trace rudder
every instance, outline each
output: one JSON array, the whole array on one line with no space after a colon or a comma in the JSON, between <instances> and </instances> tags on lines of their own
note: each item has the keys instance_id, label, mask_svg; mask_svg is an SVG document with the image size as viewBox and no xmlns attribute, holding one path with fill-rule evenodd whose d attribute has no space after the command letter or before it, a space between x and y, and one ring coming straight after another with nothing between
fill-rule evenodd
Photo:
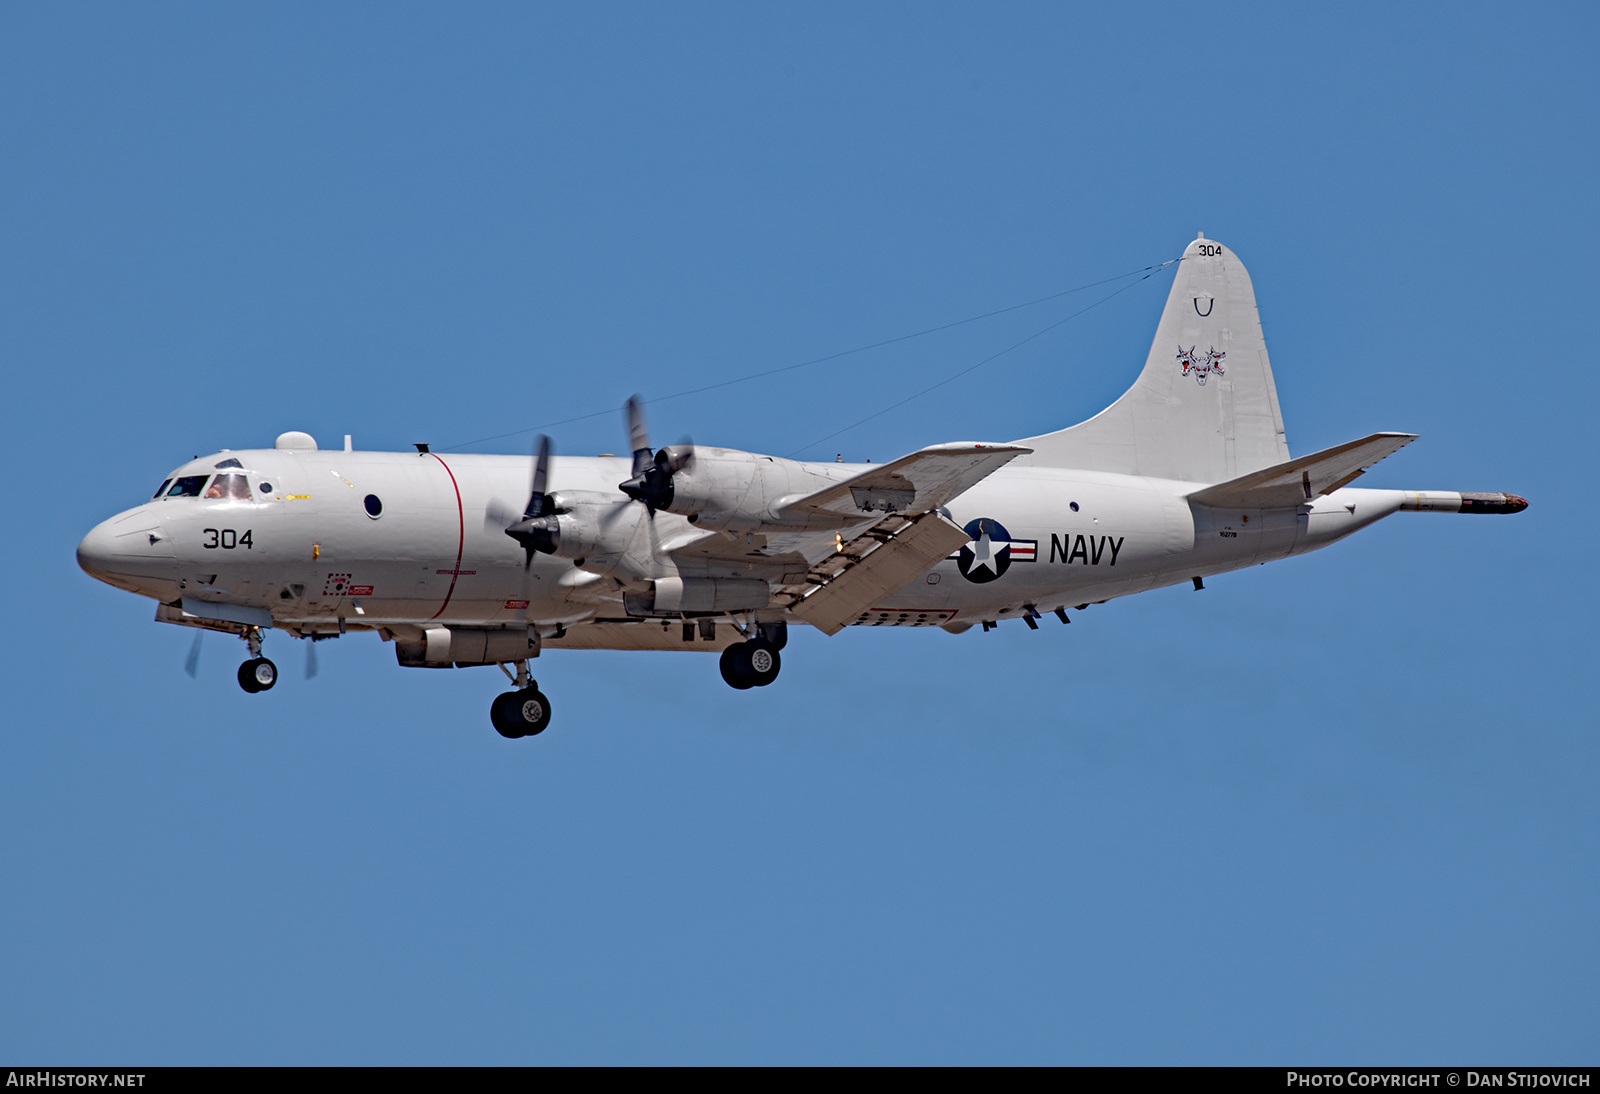
<instances>
[{"instance_id":1,"label":"rudder","mask_svg":"<svg viewBox=\"0 0 1600 1094\"><path fill-rule=\"evenodd\" d=\"M1014 442L1035 450L1016 463L1075 468L1216 484L1290 459L1251 279L1237 256L1222 244L1201 237L1189 244L1182 257L1144 369L1128 392L1094 418L1063 430Z\"/></svg>"}]
</instances>

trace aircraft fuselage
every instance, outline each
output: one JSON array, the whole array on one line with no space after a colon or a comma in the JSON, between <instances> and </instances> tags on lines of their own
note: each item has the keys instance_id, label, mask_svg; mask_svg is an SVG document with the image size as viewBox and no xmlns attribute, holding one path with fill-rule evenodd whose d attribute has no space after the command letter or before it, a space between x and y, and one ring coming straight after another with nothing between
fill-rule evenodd
<instances>
[{"instance_id":1,"label":"aircraft fuselage","mask_svg":"<svg viewBox=\"0 0 1600 1094\"><path fill-rule=\"evenodd\" d=\"M162 496L110 519L86 536L79 556L91 573L127 590L170 604L188 596L264 608L279 627L314 632L346 626L573 624L628 616L594 597L631 575L608 579L565 558L537 554L525 570L523 552L495 522L495 509L515 509L527 491L528 457L272 449L217 453L177 469L167 482L205 477L200 492L242 493L231 482L216 490L217 479L237 475L249 486L246 497ZM960 527L983 521L984 557L944 559L874 608L865 623L958 624L1104 600L1321 548L1402 507L1403 491L1343 488L1295 509L1221 511L1186 500L1201 484L1056 468L1006 467L949 503L945 514ZM718 537L672 512L649 513L616 490L630 472L627 458L556 457L551 478L565 490L613 494L617 516L660 544ZM778 534L750 547L741 561L711 560L702 566L703 577L761 577L777 584L814 561ZM820 479L846 479L871 466L813 462L804 470Z\"/></svg>"}]
</instances>

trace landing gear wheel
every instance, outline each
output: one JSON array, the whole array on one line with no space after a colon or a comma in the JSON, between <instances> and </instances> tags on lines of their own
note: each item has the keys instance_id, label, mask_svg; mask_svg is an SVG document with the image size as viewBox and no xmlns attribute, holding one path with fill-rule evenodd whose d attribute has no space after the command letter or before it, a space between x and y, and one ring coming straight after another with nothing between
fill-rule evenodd
<instances>
[{"instance_id":1,"label":"landing gear wheel","mask_svg":"<svg viewBox=\"0 0 1600 1094\"><path fill-rule=\"evenodd\" d=\"M495 728L502 736L513 739L540 734L549 724L551 713L548 699L531 684L528 688L500 694L491 705L491 721Z\"/></svg>"},{"instance_id":2,"label":"landing gear wheel","mask_svg":"<svg viewBox=\"0 0 1600 1094\"><path fill-rule=\"evenodd\" d=\"M776 679L781 667L780 657L776 648L766 640L760 638L730 646L722 654L719 666L724 680L731 686L739 690L768 685Z\"/></svg>"},{"instance_id":3,"label":"landing gear wheel","mask_svg":"<svg viewBox=\"0 0 1600 1094\"><path fill-rule=\"evenodd\" d=\"M781 666L780 656L776 647L764 639L760 638L744 643L743 661L748 667L749 676L754 686L763 687L772 683L778 676Z\"/></svg>"},{"instance_id":4,"label":"landing gear wheel","mask_svg":"<svg viewBox=\"0 0 1600 1094\"><path fill-rule=\"evenodd\" d=\"M239 667L237 678L242 689L249 693L256 693L269 690L275 685L277 678L277 669L272 661L263 657L257 657L246 661Z\"/></svg>"}]
</instances>

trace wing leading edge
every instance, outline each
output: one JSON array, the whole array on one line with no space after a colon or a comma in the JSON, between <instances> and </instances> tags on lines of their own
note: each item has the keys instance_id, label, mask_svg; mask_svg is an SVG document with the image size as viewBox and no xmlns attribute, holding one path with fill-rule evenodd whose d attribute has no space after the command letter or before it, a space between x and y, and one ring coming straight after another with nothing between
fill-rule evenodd
<instances>
[{"instance_id":1,"label":"wing leading edge","mask_svg":"<svg viewBox=\"0 0 1600 1094\"><path fill-rule=\"evenodd\" d=\"M927 447L800 498L784 503L775 514L779 523L809 524L875 512L915 515L937 509L1020 455L1028 454L1032 449L1015 445L966 442L954 442Z\"/></svg>"}]
</instances>

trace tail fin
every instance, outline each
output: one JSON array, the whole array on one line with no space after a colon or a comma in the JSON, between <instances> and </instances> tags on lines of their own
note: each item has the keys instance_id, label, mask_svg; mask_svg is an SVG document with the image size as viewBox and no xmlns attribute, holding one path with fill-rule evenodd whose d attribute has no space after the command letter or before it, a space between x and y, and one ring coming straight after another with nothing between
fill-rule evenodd
<instances>
[{"instance_id":1,"label":"tail fin","mask_svg":"<svg viewBox=\"0 0 1600 1094\"><path fill-rule=\"evenodd\" d=\"M1232 250L1202 237L1189 244L1182 257L1146 365L1132 387L1112 405L1090 420L1063 430L1014 442L1035 450L1016 463L1085 469L1216 484L1290 459L1250 277Z\"/></svg>"}]
</instances>

